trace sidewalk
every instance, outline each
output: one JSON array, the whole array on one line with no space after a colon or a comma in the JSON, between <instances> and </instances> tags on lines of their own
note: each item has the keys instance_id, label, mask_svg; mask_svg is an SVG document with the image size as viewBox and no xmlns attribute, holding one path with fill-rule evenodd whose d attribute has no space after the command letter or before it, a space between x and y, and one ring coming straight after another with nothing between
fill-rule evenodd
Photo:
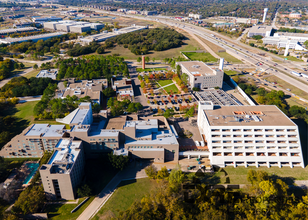
<instances>
[{"instance_id":1,"label":"sidewalk","mask_svg":"<svg viewBox=\"0 0 308 220\"><path fill-rule=\"evenodd\" d=\"M112 195L114 191L118 185L122 180L135 179L142 178L146 178L147 176L145 173L144 168L149 165L149 163L142 161L140 162L134 162L130 164L127 168L119 172L107 185L95 198L91 203L81 214L77 219L78 220L85 220L93 218L96 214Z\"/></svg>"}]
</instances>

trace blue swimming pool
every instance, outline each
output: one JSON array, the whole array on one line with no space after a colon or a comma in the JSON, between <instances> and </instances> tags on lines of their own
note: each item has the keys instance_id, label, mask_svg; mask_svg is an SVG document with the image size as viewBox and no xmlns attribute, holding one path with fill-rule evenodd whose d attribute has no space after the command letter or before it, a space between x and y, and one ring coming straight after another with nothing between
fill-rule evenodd
<instances>
[{"instance_id":1,"label":"blue swimming pool","mask_svg":"<svg viewBox=\"0 0 308 220\"><path fill-rule=\"evenodd\" d=\"M28 184L32 178L35 174L39 166L39 163L29 163L25 164L30 171L30 173L26 178L23 183L24 184Z\"/></svg>"}]
</instances>

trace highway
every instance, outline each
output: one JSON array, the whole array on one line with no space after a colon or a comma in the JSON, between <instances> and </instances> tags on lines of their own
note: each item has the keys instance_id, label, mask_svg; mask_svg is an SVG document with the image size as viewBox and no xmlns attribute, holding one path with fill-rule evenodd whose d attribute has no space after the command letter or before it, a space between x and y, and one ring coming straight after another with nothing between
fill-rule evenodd
<instances>
[{"instance_id":1,"label":"highway","mask_svg":"<svg viewBox=\"0 0 308 220\"><path fill-rule=\"evenodd\" d=\"M268 69L268 72L275 75L283 80L296 87L304 91L308 91L308 84L306 78L291 75L291 71L294 71L290 67L303 69L302 67L292 62L289 62L285 64L279 64L274 62L269 59L257 54L250 51L248 51L252 49L257 50L254 48L252 48L235 40L231 43L232 39L226 39L226 37L218 34L218 33L187 23L179 22L172 20L166 17L158 16L154 16L148 17L129 15L113 12L108 12L100 10L95 11L102 13L107 13L119 16L128 17L132 18L152 21L159 22L163 24L181 29L187 32L198 36L208 41L225 49L227 53L233 56L258 68ZM276 59L282 61L285 59L269 54Z\"/></svg>"}]
</instances>

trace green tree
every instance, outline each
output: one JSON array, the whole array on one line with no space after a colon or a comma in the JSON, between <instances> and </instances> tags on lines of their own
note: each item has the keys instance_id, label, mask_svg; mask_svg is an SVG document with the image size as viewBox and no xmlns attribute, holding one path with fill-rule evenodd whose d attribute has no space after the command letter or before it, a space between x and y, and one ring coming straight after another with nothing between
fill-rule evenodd
<instances>
[{"instance_id":1,"label":"green tree","mask_svg":"<svg viewBox=\"0 0 308 220\"><path fill-rule=\"evenodd\" d=\"M137 60L138 63L141 63L142 59L141 57L138 57Z\"/></svg>"},{"instance_id":2,"label":"green tree","mask_svg":"<svg viewBox=\"0 0 308 220\"><path fill-rule=\"evenodd\" d=\"M173 113L174 115L174 110L172 109L167 109L164 114L165 119L166 118L168 118L172 117Z\"/></svg>"},{"instance_id":3,"label":"green tree","mask_svg":"<svg viewBox=\"0 0 308 220\"><path fill-rule=\"evenodd\" d=\"M169 179L169 183L170 189L171 187L174 191L178 191L180 187L181 184L183 183L185 176L182 171L180 165L178 165L170 172Z\"/></svg>"},{"instance_id":4,"label":"green tree","mask_svg":"<svg viewBox=\"0 0 308 220\"><path fill-rule=\"evenodd\" d=\"M103 94L107 97L111 97L115 95L117 93L110 87L107 88L103 90Z\"/></svg>"},{"instance_id":5,"label":"green tree","mask_svg":"<svg viewBox=\"0 0 308 220\"><path fill-rule=\"evenodd\" d=\"M169 173L165 165L164 167L160 168L162 169L158 171L157 174L157 178L160 179L164 179L168 178L169 174Z\"/></svg>"},{"instance_id":6,"label":"green tree","mask_svg":"<svg viewBox=\"0 0 308 220\"><path fill-rule=\"evenodd\" d=\"M77 193L80 198L84 197L88 197L92 195L91 190L91 188L86 184L82 185L82 186L78 188Z\"/></svg>"},{"instance_id":7,"label":"green tree","mask_svg":"<svg viewBox=\"0 0 308 220\"><path fill-rule=\"evenodd\" d=\"M34 213L36 212L44 205L45 197L44 191L42 186L31 186L27 188L19 195L19 196L12 209L12 213L15 214L25 214Z\"/></svg>"},{"instance_id":8,"label":"green tree","mask_svg":"<svg viewBox=\"0 0 308 220\"><path fill-rule=\"evenodd\" d=\"M145 62L148 63L149 63L150 59L147 55L145 58Z\"/></svg>"},{"instance_id":9,"label":"green tree","mask_svg":"<svg viewBox=\"0 0 308 220\"><path fill-rule=\"evenodd\" d=\"M123 170L126 165L127 165L129 161L129 157L128 156L118 155L114 155L113 152L111 152L108 154L109 160L114 168L121 170Z\"/></svg>"},{"instance_id":10,"label":"green tree","mask_svg":"<svg viewBox=\"0 0 308 220\"><path fill-rule=\"evenodd\" d=\"M157 174L157 170L155 166L154 165L150 165L146 167L145 170L146 173L149 178L154 179L156 178Z\"/></svg>"},{"instance_id":11,"label":"green tree","mask_svg":"<svg viewBox=\"0 0 308 220\"><path fill-rule=\"evenodd\" d=\"M103 54L105 52L104 47L99 47L96 49L96 53L101 54Z\"/></svg>"}]
</instances>

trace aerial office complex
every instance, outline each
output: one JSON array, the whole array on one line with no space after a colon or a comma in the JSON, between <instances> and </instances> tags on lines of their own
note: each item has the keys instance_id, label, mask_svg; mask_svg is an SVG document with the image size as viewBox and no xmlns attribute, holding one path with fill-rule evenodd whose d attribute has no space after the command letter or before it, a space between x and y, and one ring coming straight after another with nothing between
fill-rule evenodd
<instances>
[{"instance_id":1,"label":"aerial office complex","mask_svg":"<svg viewBox=\"0 0 308 220\"><path fill-rule=\"evenodd\" d=\"M106 112L102 110L98 115L103 119L99 122L93 122L92 110L91 103L81 103L78 108L62 119L56 119L56 121L70 126L69 130L63 125L34 124L25 129L21 134L16 136L0 150L0 156L7 158L34 157L38 157L42 156L44 151L53 151L62 139L68 138L82 140L84 152L87 157L96 157L98 153L107 152L126 148L134 157L152 158L157 161L163 162L166 160L172 160L177 161L179 156L179 145L177 141L177 134L173 126L170 127L165 117L154 117L149 120L136 117L133 118L124 116L123 117L113 118L108 120Z\"/></svg>"},{"instance_id":2,"label":"aerial office complex","mask_svg":"<svg viewBox=\"0 0 308 220\"><path fill-rule=\"evenodd\" d=\"M176 64L181 66L181 68L182 72L187 74L189 79L189 84L191 88L196 87L202 89L213 88L217 87L222 88L224 72L222 70L218 69L213 69L207 65L203 62L199 61L186 61L182 62L177 62ZM219 65L223 68L223 64ZM224 62L222 59L220 62Z\"/></svg>"},{"instance_id":3,"label":"aerial office complex","mask_svg":"<svg viewBox=\"0 0 308 220\"><path fill-rule=\"evenodd\" d=\"M263 39L262 39L264 44L267 45L277 45L278 48L286 48L288 44L288 48L290 49L301 50L306 50L301 44L308 40L308 34L296 33L286 33L278 32L280 33L276 33L272 36L266 37Z\"/></svg>"},{"instance_id":4,"label":"aerial office complex","mask_svg":"<svg viewBox=\"0 0 308 220\"><path fill-rule=\"evenodd\" d=\"M121 98L129 97L133 97L134 95L134 93L132 85L132 80L127 78L123 78L119 79L115 78L116 79L112 79L113 88L116 92Z\"/></svg>"},{"instance_id":5,"label":"aerial office complex","mask_svg":"<svg viewBox=\"0 0 308 220\"><path fill-rule=\"evenodd\" d=\"M304 164L299 134L297 125L275 106L262 105L252 106L215 106L210 102L199 102L197 123L200 131L206 138L209 151L209 158L212 164L222 167L229 165L235 166L276 166L281 167L285 166L294 167L304 167Z\"/></svg>"},{"instance_id":6,"label":"aerial office complex","mask_svg":"<svg viewBox=\"0 0 308 220\"><path fill-rule=\"evenodd\" d=\"M80 22L69 20L63 20L65 21L51 22L47 22L43 23L43 25L45 29L61 31L76 33L89 32L87 31L95 30L97 31L102 29L104 26L104 24L98 23Z\"/></svg>"}]
</instances>

